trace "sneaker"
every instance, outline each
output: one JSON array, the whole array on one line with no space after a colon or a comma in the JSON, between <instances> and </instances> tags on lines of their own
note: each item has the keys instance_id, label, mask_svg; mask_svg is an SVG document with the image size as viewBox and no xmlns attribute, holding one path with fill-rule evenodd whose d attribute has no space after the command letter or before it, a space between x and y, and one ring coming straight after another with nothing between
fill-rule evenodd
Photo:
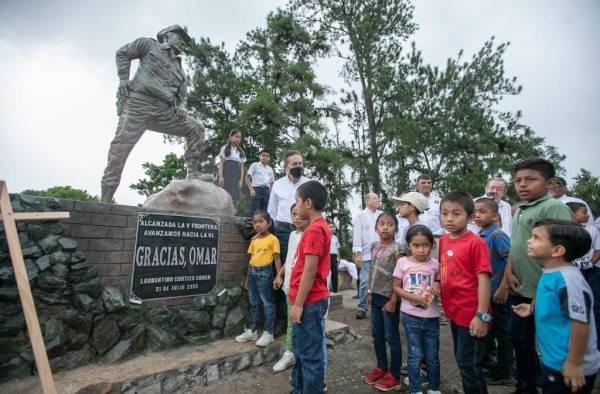
<instances>
[{"instance_id":1,"label":"sneaker","mask_svg":"<svg viewBox=\"0 0 600 394\"><path fill-rule=\"evenodd\" d=\"M260 338L257 340L256 345L260 347L265 347L274 342L274 338L272 334L266 331L264 331Z\"/></svg>"},{"instance_id":2,"label":"sneaker","mask_svg":"<svg viewBox=\"0 0 600 394\"><path fill-rule=\"evenodd\" d=\"M366 317L366 311L358 309L356 313L356 319L365 319Z\"/></svg>"},{"instance_id":3,"label":"sneaker","mask_svg":"<svg viewBox=\"0 0 600 394\"><path fill-rule=\"evenodd\" d=\"M401 368L400 371L401 375L408 375L408 367L406 362L404 362L401 364Z\"/></svg>"},{"instance_id":4,"label":"sneaker","mask_svg":"<svg viewBox=\"0 0 600 394\"><path fill-rule=\"evenodd\" d=\"M380 391L384 391L385 392L401 388L401 381L389 372L375 384L374 388Z\"/></svg>"},{"instance_id":5,"label":"sneaker","mask_svg":"<svg viewBox=\"0 0 600 394\"><path fill-rule=\"evenodd\" d=\"M429 383L429 379L426 370L422 369L420 369L420 373L421 385L425 385ZM407 376L403 381L406 386L409 386L409 379Z\"/></svg>"},{"instance_id":6,"label":"sneaker","mask_svg":"<svg viewBox=\"0 0 600 394\"><path fill-rule=\"evenodd\" d=\"M496 373L491 372L487 377L486 375L486 381L487 385L494 386L511 386L516 384L516 380L512 376L508 374L504 374Z\"/></svg>"},{"instance_id":7,"label":"sneaker","mask_svg":"<svg viewBox=\"0 0 600 394\"><path fill-rule=\"evenodd\" d=\"M296 359L295 361L295 357L293 353L289 351L285 351L281 358L277 362L273 367L273 371L276 372L281 372L285 370L289 367L295 365Z\"/></svg>"},{"instance_id":8,"label":"sneaker","mask_svg":"<svg viewBox=\"0 0 600 394\"><path fill-rule=\"evenodd\" d=\"M363 379L364 382L370 385L372 385L376 383L381 379L388 373L384 370L378 367L377 367L371 371L364 376Z\"/></svg>"},{"instance_id":9,"label":"sneaker","mask_svg":"<svg viewBox=\"0 0 600 394\"><path fill-rule=\"evenodd\" d=\"M244 343L250 341L255 341L258 339L258 335L257 331L253 331L250 329L245 329L245 330L242 334L238 335L235 339L236 342L240 343Z\"/></svg>"},{"instance_id":10,"label":"sneaker","mask_svg":"<svg viewBox=\"0 0 600 394\"><path fill-rule=\"evenodd\" d=\"M437 390L428 390L427 394L442 394L441 391Z\"/></svg>"}]
</instances>

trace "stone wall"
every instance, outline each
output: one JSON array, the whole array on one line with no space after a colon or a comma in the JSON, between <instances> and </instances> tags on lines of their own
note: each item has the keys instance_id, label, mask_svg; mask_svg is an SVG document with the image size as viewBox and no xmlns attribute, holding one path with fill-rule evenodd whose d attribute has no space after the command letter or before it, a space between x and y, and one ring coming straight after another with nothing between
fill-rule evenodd
<instances>
[{"instance_id":1,"label":"stone wall","mask_svg":"<svg viewBox=\"0 0 600 394\"><path fill-rule=\"evenodd\" d=\"M53 371L77 367L94 361L113 362L123 360L148 349L155 351L187 344L200 344L240 333L247 317L246 298L240 284L247 266L247 243L238 231L237 218L221 218L220 252L216 294L145 302L141 305L131 305L126 302L130 280L138 208L106 204L83 203L74 201L13 195L11 201L15 212L62 211L72 212L69 221L18 222L17 229L48 355ZM0 224L0 381L34 374L33 356L27 335L3 228Z\"/></svg>"}]
</instances>

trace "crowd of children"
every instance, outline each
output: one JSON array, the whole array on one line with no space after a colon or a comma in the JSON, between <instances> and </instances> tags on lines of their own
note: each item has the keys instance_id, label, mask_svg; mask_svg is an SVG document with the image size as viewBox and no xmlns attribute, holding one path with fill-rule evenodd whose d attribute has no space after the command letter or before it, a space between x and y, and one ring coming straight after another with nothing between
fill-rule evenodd
<instances>
[{"instance_id":1,"label":"crowd of children","mask_svg":"<svg viewBox=\"0 0 600 394\"><path fill-rule=\"evenodd\" d=\"M367 289L376 366L363 376L363 381L382 392L401 388L402 358L400 327L402 322L407 346L407 385L411 394L423 393L423 375L427 376L428 394L440 394L440 303L449 322L455 358L465 393L487 393L487 384L516 384L516 393L536 393L540 384L544 393L591 393L600 364L599 340L600 296L600 233L589 222L587 205L576 202L565 204L547 194L549 184L555 176L554 166L546 160L537 158L516 163L513 175L516 191L522 202L514 214L510 237L502 230L498 202L488 196L474 200L469 194L457 191L447 193L440 201L439 218L445 234L435 236L420 215L429 208L428 199L413 191L397 198L400 216L385 212L378 214L373 227L379 239L371 245ZM257 346L265 346L273 341L272 289L283 288L288 297L288 328L284 354L273 368L277 373L294 364L291 381L293 393L322 393L326 390L327 352L325 344L325 321L329 305L329 286L332 259L337 257L339 245L331 236L336 227L322 217L328 197L325 187L316 181L308 181L298 187L291 215L296 230L291 233L285 264L280 265L278 239L269 233L270 216L262 211L254 214L253 223L256 234L249 247L248 293L251 313L248 328L235 339L239 342L257 340ZM265 317L264 332L259 339L256 328L261 302ZM477 233L467 228L472 221L477 227Z\"/></svg>"}]
</instances>

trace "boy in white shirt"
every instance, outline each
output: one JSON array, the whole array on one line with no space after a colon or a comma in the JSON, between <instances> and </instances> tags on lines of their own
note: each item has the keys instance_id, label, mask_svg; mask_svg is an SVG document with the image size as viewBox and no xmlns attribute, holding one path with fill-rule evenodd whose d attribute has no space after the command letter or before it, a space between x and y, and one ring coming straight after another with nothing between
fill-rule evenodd
<instances>
[{"instance_id":1,"label":"boy in white shirt","mask_svg":"<svg viewBox=\"0 0 600 394\"><path fill-rule=\"evenodd\" d=\"M273 169L268 164L270 160L270 153L266 150L262 150L259 155L259 162L252 163L249 168L246 175L245 180L248 187L251 198L251 211L250 215L259 210L267 211L270 194L271 186L275 182Z\"/></svg>"}]
</instances>

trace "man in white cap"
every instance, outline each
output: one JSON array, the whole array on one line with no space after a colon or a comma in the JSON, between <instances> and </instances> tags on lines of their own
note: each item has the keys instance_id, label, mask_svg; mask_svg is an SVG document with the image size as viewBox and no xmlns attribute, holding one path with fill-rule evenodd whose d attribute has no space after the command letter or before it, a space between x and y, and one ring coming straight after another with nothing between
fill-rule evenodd
<instances>
[{"instance_id":1,"label":"man in white cap","mask_svg":"<svg viewBox=\"0 0 600 394\"><path fill-rule=\"evenodd\" d=\"M589 217L588 223L586 224L590 225L594 223L594 218L589 206L584 200L574 197L567 195L567 183L564 177L554 177L551 181L548 187L548 193L560 201L564 204L566 204L569 202L576 202L581 203L586 205Z\"/></svg>"}]
</instances>

